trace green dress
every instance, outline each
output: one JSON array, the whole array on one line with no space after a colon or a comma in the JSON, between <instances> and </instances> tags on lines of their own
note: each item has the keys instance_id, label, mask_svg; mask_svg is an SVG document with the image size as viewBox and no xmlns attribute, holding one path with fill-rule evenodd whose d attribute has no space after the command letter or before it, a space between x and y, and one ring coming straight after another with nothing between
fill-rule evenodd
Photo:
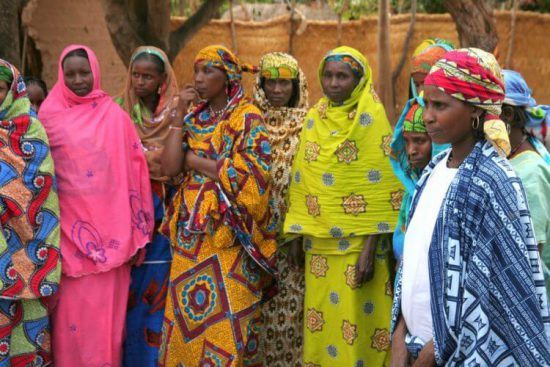
<instances>
[{"instance_id":1,"label":"green dress","mask_svg":"<svg viewBox=\"0 0 550 367\"><path fill-rule=\"evenodd\" d=\"M541 256L545 275L547 291L550 292L550 245L547 244L550 237L550 167L538 153L533 151L525 151L512 158L510 161L518 176L522 181L525 190L532 219L537 243L544 245Z\"/></svg>"}]
</instances>

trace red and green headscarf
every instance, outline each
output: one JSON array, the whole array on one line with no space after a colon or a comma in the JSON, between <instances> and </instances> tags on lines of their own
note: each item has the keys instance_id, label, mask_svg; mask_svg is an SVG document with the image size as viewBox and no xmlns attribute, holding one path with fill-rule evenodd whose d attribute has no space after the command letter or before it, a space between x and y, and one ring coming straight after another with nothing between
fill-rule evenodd
<instances>
[{"instance_id":1,"label":"red and green headscarf","mask_svg":"<svg viewBox=\"0 0 550 367\"><path fill-rule=\"evenodd\" d=\"M492 54L477 48L464 48L446 53L432 68L425 80L425 85L431 85L436 87L452 97L480 108L486 112L481 120L486 139L490 141L501 155L507 156L510 151L510 145L506 127L504 122L500 120L501 107L505 96L503 78L499 64Z\"/></svg>"}]
</instances>

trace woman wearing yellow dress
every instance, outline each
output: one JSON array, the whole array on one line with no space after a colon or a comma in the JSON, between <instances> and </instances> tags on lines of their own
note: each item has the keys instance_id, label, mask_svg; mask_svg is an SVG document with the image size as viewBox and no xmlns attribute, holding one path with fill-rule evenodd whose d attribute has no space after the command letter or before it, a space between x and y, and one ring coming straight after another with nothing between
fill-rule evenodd
<instances>
[{"instance_id":1,"label":"woman wearing yellow dress","mask_svg":"<svg viewBox=\"0 0 550 367\"><path fill-rule=\"evenodd\" d=\"M372 72L365 57L357 50L344 46L330 51L324 58L319 68L319 76L324 95L306 116L300 140L300 146L293 165L289 195L290 206L284 224L284 232L302 235L306 257L306 289L304 311L304 366L380 366L389 364L389 328L392 299L391 260L391 234L395 227L403 193L402 187L394 175L389 161L391 130L384 108L374 90Z\"/></svg>"},{"instance_id":2,"label":"woman wearing yellow dress","mask_svg":"<svg viewBox=\"0 0 550 367\"><path fill-rule=\"evenodd\" d=\"M166 215L167 230L173 251L173 256L159 359L160 366L225 366L229 367L261 365L262 357L259 353L259 337L261 326L261 314L260 303L269 273L274 273L275 235L270 229L271 217L269 208L270 186L270 144L260 112L245 96L241 84L241 73L252 68L240 63L234 54L223 46L209 46L199 52L194 62L195 84L184 86L176 109L172 111L173 117L163 155L164 174L174 177L183 172L184 178ZM181 118L191 101L202 101L185 118Z\"/></svg>"}]
</instances>

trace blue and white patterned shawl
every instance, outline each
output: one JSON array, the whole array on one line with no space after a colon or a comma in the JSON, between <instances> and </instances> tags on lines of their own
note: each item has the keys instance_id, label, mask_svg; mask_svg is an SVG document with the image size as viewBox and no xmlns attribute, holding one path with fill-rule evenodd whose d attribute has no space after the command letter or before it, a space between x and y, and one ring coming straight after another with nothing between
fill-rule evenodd
<instances>
[{"instance_id":1,"label":"blue and white patterned shawl","mask_svg":"<svg viewBox=\"0 0 550 367\"><path fill-rule=\"evenodd\" d=\"M429 252L431 295L431 308L433 321L435 354L438 365L493 366L550 366L550 320L547 299L537 246L534 238L532 224L522 184L506 159L500 157L489 142L480 141L462 164L449 188L437 219ZM442 153L432 160L419 181L413 199L409 220L413 215L426 182L436 164L446 156ZM392 333L401 312L401 269L398 275L392 314ZM415 358L425 342L409 334L406 341L412 354Z\"/></svg>"}]
</instances>

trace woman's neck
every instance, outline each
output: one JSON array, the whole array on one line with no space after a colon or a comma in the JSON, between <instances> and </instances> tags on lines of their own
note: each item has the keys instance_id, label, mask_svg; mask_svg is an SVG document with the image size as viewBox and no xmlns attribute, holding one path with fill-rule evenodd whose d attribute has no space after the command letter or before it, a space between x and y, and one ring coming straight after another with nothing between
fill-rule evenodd
<instances>
[{"instance_id":1,"label":"woman's neck","mask_svg":"<svg viewBox=\"0 0 550 367\"><path fill-rule=\"evenodd\" d=\"M511 153L509 157L510 158L522 152L530 150L535 151L534 147L531 144L527 139L527 136L522 128L518 127L512 127L509 136L511 149Z\"/></svg>"},{"instance_id":2,"label":"woman's neck","mask_svg":"<svg viewBox=\"0 0 550 367\"><path fill-rule=\"evenodd\" d=\"M152 114L154 114L157 108L159 103L160 97L157 93L153 93L148 96L144 97L141 98L142 102Z\"/></svg>"},{"instance_id":3,"label":"woman's neck","mask_svg":"<svg viewBox=\"0 0 550 367\"><path fill-rule=\"evenodd\" d=\"M473 135L469 135L469 136L465 138L458 142L452 143L452 148L450 158L447 164L449 168L458 168L466 158L470 154L474 147L476 143L476 141Z\"/></svg>"},{"instance_id":4,"label":"woman's neck","mask_svg":"<svg viewBox=\"0 0 550 367\"><path fill-rule=\"evenodd\" d=\"M221 93L218 95L213 97L208 101L210 106L214 111L218 111L222 110L226 107L227 103L227 94L225 93Z\"/></svg>"}]
</instances>

